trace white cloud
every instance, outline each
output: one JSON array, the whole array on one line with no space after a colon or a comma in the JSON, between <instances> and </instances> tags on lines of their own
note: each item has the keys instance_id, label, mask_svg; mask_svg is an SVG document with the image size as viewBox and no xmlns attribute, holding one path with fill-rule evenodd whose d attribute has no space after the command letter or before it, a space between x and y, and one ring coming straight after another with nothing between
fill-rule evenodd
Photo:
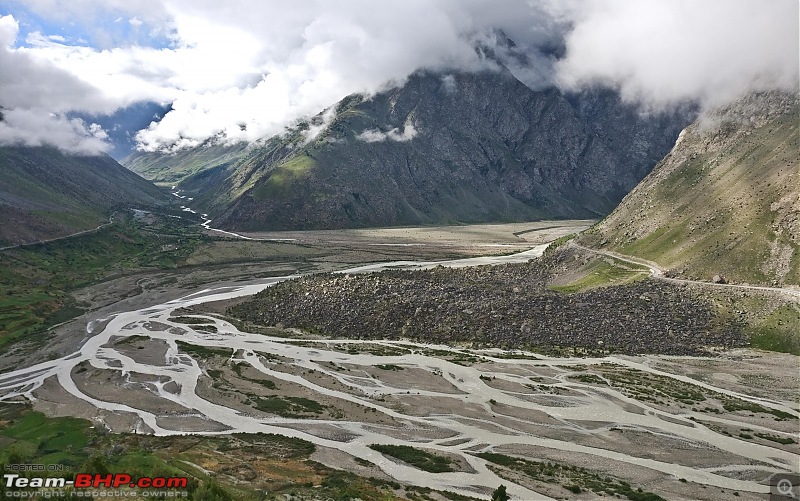
<instances>
[{"instance_id":1,"label":"white cloud","mask_svg":"<svg viewBox=\"0 0 800 501\"><path fill-rule=\"evenodd\" d=\"M21 109L3 110L3 119L0 123L0 145L13 145L36 146L48 145L55 146L64 151L70 153L91 155L108 150L107 135L103 129L96 124L87 125L80 119L71 119L39 110Z\"/></svg>"},{"instance_id":2,"label":"white cloud","mask_svg":"<svg viewBox=\"0 0 800 501\"><path fill-rule=\"evenodd\" d=\"M626 0L585 0L559 5L558 14L572 20L574 27L566 36L567 56L556 64L559 84L570 89L599 83L618 87L626 99L659 108L681 101L696 100L706 105L722 104L748 89L775 87L797 88L798 70L798 2L794 0L702 0L651 0L646 2Z\"/></svg>"},{"instance_id":3,"label":"white cloud","mask_svg":"<svg viewBox=\"0 0 800 501\"><path fill-rule=\"evenodd\" d=\"M457 91L457 84L455 78L451 73L442 77L442 83L443 87L448 94L451 94Z\"/></svg>"},{"instance_id":4,"label":"white cloud","mask_svg":"<svg viewBox=\"0 0 800 501\"><path fill-rule=\"evenodd\" d=\"M0 105L3 117L0 123L0 145L17 144L35 146L46 144L54 145L66 151L85 154L106 151L109 146L103 141L107 137L100 127L87 127L83 121L76 119L70 120L65 116L68 111L78 108L94 111L100 111L111 108L111 104L98 97L97 89L81 81L67 71L61 70L46 62L39 61L26 49L11 49L18 34L18 24L12 16L0 16L0 65L3 69L3 76L0 80Z\"/></svg>"},{"instance_id":5,"label":"white cloud","mask_svg":"<svg viewBox=\"0 0 800 501\"><path fill-rule=\"evenodd\" d=\"M441 69L445 74L488 67L474 52L476 42L492 49L505 60L514 74L533 88L556 84L567 90L600 84L618 87L626 98L656 108L691 99L707 104L726 99L747 87L789 86L798 79L797 0L649 0L543 0L496 2L488 0L397 0L376 4L370 0L247 1L243 0L83 0L65 3L54 0L25 0L26 7L46 18L89 25L104 12L111 30L126 20L140 32L171 36L171 46L155 48L134 45L100 48L63 45L57 35L31 33L27 48L12 48L18 31L12 17L0 17L0 66L9 78L0 80L0 106L32 112L39 118L76 111L105 114L143 99L172 104L172 110L160 121L139 132L137 138L145 150L168 149L197 145L212 137L250 141L282 131L301 117L313 116L352 92L374 93L390 82L399 83L418 68ZM395 132L366 131L362 139L410 140L416 130L411 126ZM518 44L518 49L505 49L496 29L500 29ZM456 79L442 78L445 89L454 90Z\"/></svg>"},{"instance_id":6,"label":"white cloud","mask_svg":"<svg viewBox=\"0 0 800 501\"><path fill-rule=\"evenodd\" d=\"M360 134L356 136L356 138L367 143L380 142L388 140L399 142L406 142L411 140L416 136L418 132L412 124L407 122L404 127L401 133L398 128L394 128L386 132L382 132L376 129L371 129L365 130Z\"/></svg>"},{"instance_id":7,"label":"white cloud","mask_svg":"<svg viewBox=\"0 0 800 501\"><path fill-rule=\"evenodd\" d=\"M353 92L374 92L390 81L400 82L418 67L478 67L481 63L463 34L473 28L468 20L463 27L454 25L452 16L435 5L426 4L431 12L420 18L423 3L388 4L379 9L369 8L362 2L350 1L334 5L326 2L281 4L279 8L226 9L218 12L216 5L205 4L193 9L174 9L176 29L183 41L198 51L209 30L195 28L211 15L225 28L255 38L247 43L235 43L236 47L258 47L258 53L249 66L238 70L242 83L220 89L203 91L196 85L186 87L186 91L175 100L172 111L161 122L153 124L137 136L143 148L150 150L182 144L198 143L209 137L223 135L228 141L251 140L281 132L285 126L300 117L313 115ZM225 50L226 55L237 49ZM237 74L231 70L222 74Z\"/></svg>"},{"instance_id":8,"label":"white cloud","mask_svg":"<svg viewBox=\"0 0 800 501\"><path fill-rule=\"evenodd\" d=\"M308 129L307 129L302 133L304 137L304 144L308 144L319 136L323 132L324 132L333 121L336 115L336 108L332 106L324 110L322 114L309 121Z\"/></svg>"}]
</instances>

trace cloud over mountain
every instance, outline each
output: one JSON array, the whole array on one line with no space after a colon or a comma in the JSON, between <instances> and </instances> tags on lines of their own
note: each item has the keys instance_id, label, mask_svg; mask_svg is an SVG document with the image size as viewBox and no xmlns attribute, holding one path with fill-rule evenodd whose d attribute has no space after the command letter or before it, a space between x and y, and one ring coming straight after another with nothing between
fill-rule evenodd
<instances>
[{"instance_id":1,"label":"cloud over mountain","mask_svg":"<svg viewBox=\"0 0 800 501\"><path fill-rule=\"evenodd\" d=\"M197 145L211 137L249 141L279 132L299 118L313 115L353 92L371 93L403 80L416 69L490 71L493 64L475 51L476 46L506 60L514 74L531 86L557 85L570 90L593 84L618 87L626 98L656 109L689 100L707 103L727 99L745 88L793 85L797 80L797 1L709 0L700 3L683 0L573 0L565 3L548 0L493 2L486 0L407 0L380 3L358 0L288 2L152 0L70 2L67 9L55 9L52 0L25 1L25 17L53 21L40 26L24 25L22 40L17 39L15 18L6 15L0 25L0 49L3 66L16 68L10 82L0 83L0 104L8 110L25 111L57 127L71 127L78 133L60 147L95 138L87 128L69 121L65 112L111 113L134 102L151 101L173 105L167 116L139 132L137 138L143 150L174 149ZM82 27L87 37L66 36L53 28L59 21ZM14 137L38 140L35 130L23 130L16 121ZM499 30L518 44L514 50L502 45ZM9 13L22 9L22 3L9 2ZM5 130L0 141L8 141L11 133Z\"/></svg>"},{"instance_id":2,"label":"cloud over mountain","mask_svg":"<svg viewBox=\"0 0 800 501\"><path fill-rule=\"evenodd\" d=\"M560 14L574 22L573 27L566 35L566 57L556 64L557 82L563 87L574 88L596 83L618 87L625 98L659 108L681 101L692 100L711 106L726 103L747 90L774 88L797 88L799 52L799 3L794 0L773 0L766 2L747 0L717 0L697 2L689 0L658 0L643 2L624 0L594 0L570 3Z\"/></svg>"}]
</instances>

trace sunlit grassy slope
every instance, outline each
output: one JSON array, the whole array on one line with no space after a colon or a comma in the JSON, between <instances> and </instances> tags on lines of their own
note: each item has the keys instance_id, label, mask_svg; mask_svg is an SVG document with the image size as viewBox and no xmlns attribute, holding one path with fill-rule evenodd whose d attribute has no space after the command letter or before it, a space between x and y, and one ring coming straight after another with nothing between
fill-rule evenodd
<instances>
[{"instance_id":1,"label":"sunlit grassy slope","mask_svg":"<svg viewBox=\"0 0 800 501\"><path fill-rule=\"evenodd\" d=\"M672 151L637 188L628 195L613 213L581 239L585 243L652 260L687 277L708 280L718 274L730 281L781 285L800 284L800 174L798 148L798 98L787 93L753 94L729 107L706 116L687 128Z\"/></svg>"}]
</instances>

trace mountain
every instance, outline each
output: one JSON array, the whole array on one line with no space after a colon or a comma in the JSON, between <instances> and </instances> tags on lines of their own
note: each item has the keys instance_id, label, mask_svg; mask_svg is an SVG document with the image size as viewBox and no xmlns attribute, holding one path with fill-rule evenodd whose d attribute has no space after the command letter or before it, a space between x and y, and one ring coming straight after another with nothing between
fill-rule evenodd
<instances>
[{"instance_id":1,"label":"mountain","mask_svg":"<svg viewBox=\"0 0 800 501\"><path fill-rule=\"evenodd\" d=\"M672 150L622 202L616 210L583 237L584 243L652 260L686 277L707 280L718 274L729 281L782 285L800 284L800 140L798 133L800 101L796 93L769 92L751 94L701 117L683 131Z\"/></svg>"},{"instance_id":2,"label":"mountain","mask_svg":"<svg viewBox=\"0 0 800 501\"><path fill-rule=\"evenodd\" d=\"M196 206L212 216L216 226L239 230L304 229L510 221L550 218L598 217L609 213L667 151L687 120L685 112L657 117L640 116L631 105L626 108L613 93L578 95L571 101L555 88L532 91L503 67L498 71L445 74L421 71L411 75L404 85L371 96L351 95L327 111L275 137L235 151L207 145L175 155L147 154L126 158L125 164L148 178L164 182L178 181L182 189L194 194ZM624 131L638 131L629 138L616 129L624 123ZM606 125L588 123L607 120Z\"/></svg>"},{"instance_id":3,"label":"mountain","mask_svg":"<svg viewBox=\"0 0 800 501\"><path fill-rule=\"evenodd\" d=\"M642 178L670 151L681 130L692 122L698 115L694 105L677 105L669 111L653 112L644 112L637 103L626 103L615 90L603 87L594 87L565 95L586 125L588 130L604 143L606 147L615 154L619 162L632 171L634 176Z\"/></svg>"},{"instance_id":4,"label":"mountain","mask_svg":"<svg viewBox=\"0 0 800 501\"><path fill-rule=\"evenodd\" d=\"M232 145L217 144L213 140L194 148L180 150L174 153L150 152L136 151L122 159L120 163L145 178L150 180L159 185L170 186L176 185L187 178L207 170L219 167L225 167L237 161L247 148L247 143L240 143Z\"/></svg>"},{"instance_id":5,"label":"mountain","mask_svg":"<svg viewBox=\"0 0 800 501\"><path fill-rule=\"evenodd\" d=\"M169 194L119 164L107 155L87 156L68 155L49 147L0 147L0 212L4 215L0 226L0 246L32 242L54 238L93 228L107 221L113 210L129 206L144 207L167 203Z\"/></svg>"}]
</instances>

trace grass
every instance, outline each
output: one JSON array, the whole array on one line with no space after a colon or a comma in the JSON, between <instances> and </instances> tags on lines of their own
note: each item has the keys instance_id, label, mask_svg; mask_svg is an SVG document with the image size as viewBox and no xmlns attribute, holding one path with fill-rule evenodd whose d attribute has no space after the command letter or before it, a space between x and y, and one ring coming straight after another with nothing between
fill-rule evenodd
<instances>
[{"instance_id":1,"label":"grass","mask_svg":"<svg viewBox=\"0 0 800 501\"><path fill-rule=\"evenodd\" d=\"M82 451L88 444L86 430L89 425L85 420L67 417L50 419L38 412L24 412L24 406L9 406L2 409L0 413L3 420L8 420L9 424L0 431L1 435L9 439L11 443L4 448L8 457L15 455L19 457L36 456L44 465L57 464L78 467L85 459Z\"/></svg>"},{"instance_id":2,"label":"grass","mask_svg":"<svg viewBox=\"0 0 800 501\"><path fill-rule=\"evenodd\" d=\"M596 375L592 374L580 374L578 375L569 376L569 378L586 383L602 385L606 385L606 381Z\"/></svg>"},{"instance_id":3,"label":"grass","mask_svg":"<svg viewBox=\"0 0 800 501\"><path fill-rule=\"evenodd\" d=\"M542 358L536 356L523 353L518 353L508 352L506 353L488 353L485 355L494 358L498 359L521 360L539 360Z\"/></svg>"},{"instance_id":4,"label":"grass","mask_svg":"<svg viewBox=\"0 0 800 501\"><path fill-rule=\"evenodd\" d=\"M560 485L567 491L573 494L589 491L601 496L620 497L624 496L633 501L667 501L655 493L644 491L640 488L634 489L628 482L614 478L580 467L548 462L537 462L495 453L478 453L477 456L494 464L525 475L530 478L541 482Z\"/></svg>"},{"instance_id":5,"label":"grass","mask_svg":"<svg viewBox=\"0 0 800 501\"><path fill-rule=\"evenodd\" d=\"M301 153L279 165L274 169L267 180L253 192L254 197L258 199L265 199L279 197L288 195L296 181L306 176L309 171L314 167L314 160L305 154Z\"/></svg>"},{"instance_id":6,"label":"grass","mask_svg":"<svg viewBox=\"0 0 800 501\"><path fill-rule=\"evenodd\" d=\"M558 248L576 237L577 233L566 235L558 238L552 242L550 244L545 250L544 253L548 255L554 252Z\"/></svg>"},{"instance_id":7,"label":"grass","mask_svg":"<svg viewBox=\"0 0 800 501\"><path fill-rule=\"evenodd\" d=\"M316 449L314 444L301 439L266 433L251 434L241 433L211 437L192 435L163 437L132 434L111 434L85 420L72 418L48 418L27 406L0 403L0 469L6 464L32 464L55 465L65 469L42 473L68 478L75 472L96 473L127 473L134 477L185 476L189 478L187 490L189 500L284 501L288 499L316 499L378 501L398 499L432 500L445 498L461 501L472 499L449 493L402 485L394 481L360 477L352 473L334 470L309 459ZM215 472L210 475L193 465L200 465ZM183 498L179 491L173 497Z\"/></svg>"},{"instance_id":8,"label":"grass","mask_svg":"<svg viewBox=\"0 0 800 501\"><path fill-rule=\"evenodd\" d=\"M306 416L309 414L322 414L328 407L308 398L300 397L292 397L271 396L267 397L252 397L255 408L261 411L289 418L297 418Z\"/></svg>"},{"instance_id":9,"label":"grass","mask_svg":"<svg viewBox=\"0 0 800 501\"><path fill-rule=\"evenodd\" d=\"M793 438L789 437L782 437L774 435L761 433L754 433L755 436L760 438L778 443L784 445L789 445L797 443Z\"/></svg>"},{"instance_id":10,"label":"grass","mask_svg":"<svg viewBox=\"0 0 800 501\"><path fill-rule=\"evenodd\" d=\"M190 148L168 155L157 153L146 153L138 154L129 160L124 160L125 166L158 184L170 186L176 184L190 176L212 168L234 162L246 154L244 143L237 145L208 145L201 148Z\"/></svg>"},{"instance_id":11,"label":"grass","mask_svg":"<svg viewBox=\"0 0 800 501\"><path fill-rule=\"evenodd\" d=\"M388 445L375 444L368 446L372 449L389 456L393 457L411 465L421 470L432 473L450 472L455 471L451 466L452 460L414 447L402 445Z\"/></svg>"},{"instance_id":12,"label":"grass","mask_svg":"<svg viewBox=\"0 0 800 501\"><path fill-rule=\"evenodd\" d=\"M792 414L779 410L765 407L759 404L731 397L720 396L719 398L722 402L723 407L725 410L730 412L743 411L754 413L772 414L774 416L779 419L798 419Z\"/></svg>"},{"instance_id":13,"label":"grass","mask_svg":"<svg viewBox=\"0 0 800 501\"><path fill-rule=\"evenodd\" d=\"M575 293L605 286L620 285L647 278L649 274L647 267L635 265L613 258L605 258L596 260L586 271L586 274L580 278L566 285L553 285L548 287L549 289L564 293Z\"/></svg>"},{"instance_id":14,"label":"grass","mask_svg":"<svg viewBox=\"0 0 800 501\"><path fill-rule=\"evenodd\" d=\"M379 364L375 366L375 367L382 370L391 371L399 371L404 370L404 367L393 364Z\"/></svg>"},{"instance_id":15,"label":"grass","mask_svg":"<svg viewBox=\"0 0 800 501\"><path fill-rule=\"evenodd\" d=\"M655 184L638 192L647 194L646 200L642 197L630 199L620 212L609 217L592 233L597 242L608 242L614 250L656 261L663 266L680 270L682 276L709 281L716 273L725 276L729 281L768 284L781 277L786 284L800 284L800 245L774 223L790 214L790 208L774 209L780 199L793 196L785 187L797 186L790 176L797 171L795 112L774 117L766 126L750 130L746 139L742 134L716 149L697 148L679 165L664 165L675 168ZM690 130L683 140L684 147L691 148L705 140L705 132ZM779 266L778 254L793 254L789 262ZM771 256L773 244L783 249Z\"/></svg>"},{"instance_id":16,"label":"grass","mask_svg":"<svg viewBox=\"0 0 800 501\"><path fill-rule=\"evenodd\" d=\"M270 390L277 390L277 385L273 381L266 379L256 379L248 377L243 375L243 369L250 366L246 363L242 362L233 364L232 368L233 370L239 378L258 384ZM222 371L214 371L216 375L212 374L212 370L207 370L210 376L215 379L219 379Z\"/></svg>"},{"instance_id":17,"label":"grass","mask_svg":"<svg viewBox=\"0 0 800 501\"><path fill-rule=\"evenodd\" d=\"M207 318L194 317L184 316L178 316L174 317L170 317L170 321L183 324L190 325L208 324L211 321Z\"/></svg>"},{"instance_id":18,"label":"grass","mask_svg":"<svg viewBox=\"0 0 800 501\"><path fill-rule=\"evenodd\" d=\"M0 251L0 349L6 349L19 340L35 341L34 346L39 345L46 339L45 332L50 326L72 319L84 312L86 305L76 303L70 292L121 274L143 269L174 269L204 239L196 230L187 228L187 224L164 216L156 226L145 226L119 212L113 224L94 233L48 243L31 245Z\"/></svg>"},{"instance_id":19,"label":"grass","mask_svg":"<svg viewBox=\"0 0 800 501\"><path fill-rule=\"evenodd\" d=\"M191 355L194 355L200 358L205 359L216 357L230 358L232 354L232 350L227 348L213 348L196 345L178 340L175 342L180 350Z\"/></svg>"},{"instance_id":20,"label":"grass","mask_svg":"<svg viewBox=\"0 0 800 501\"><path fill-rule=\"evenodd\" d=\"M603 375L613 388L623 393L630 398L662 405L675 405L680 407L689 408L703 401L704 407L695 407L698 412L721 414L720 409L711 405L718 405L728 412L741 411L771 415L778 420L796 419L795 415L779 410L766 407L759 404L722 394L668 377L651 374L631 368L623 368L610 364L600 364L594 368ZM607 385L608 384L595 374L572 374L569 378L587 383ZM585 370L585 367L574 366L569 369L574 371ZM559 366L565 369L569 366Z\"/></svg>"},{"instance_id":21,"label":"grass","mask_svg":"<svg viewBox=\"0 0 800 501\"><path fill-rule=\"evenodd\" d=\"M763 320L753 321L749 328L751 339L751 346L759 349L800 355L800 309L797 305L785 304L770 312Z\"/></svg>"}]
</instances>

